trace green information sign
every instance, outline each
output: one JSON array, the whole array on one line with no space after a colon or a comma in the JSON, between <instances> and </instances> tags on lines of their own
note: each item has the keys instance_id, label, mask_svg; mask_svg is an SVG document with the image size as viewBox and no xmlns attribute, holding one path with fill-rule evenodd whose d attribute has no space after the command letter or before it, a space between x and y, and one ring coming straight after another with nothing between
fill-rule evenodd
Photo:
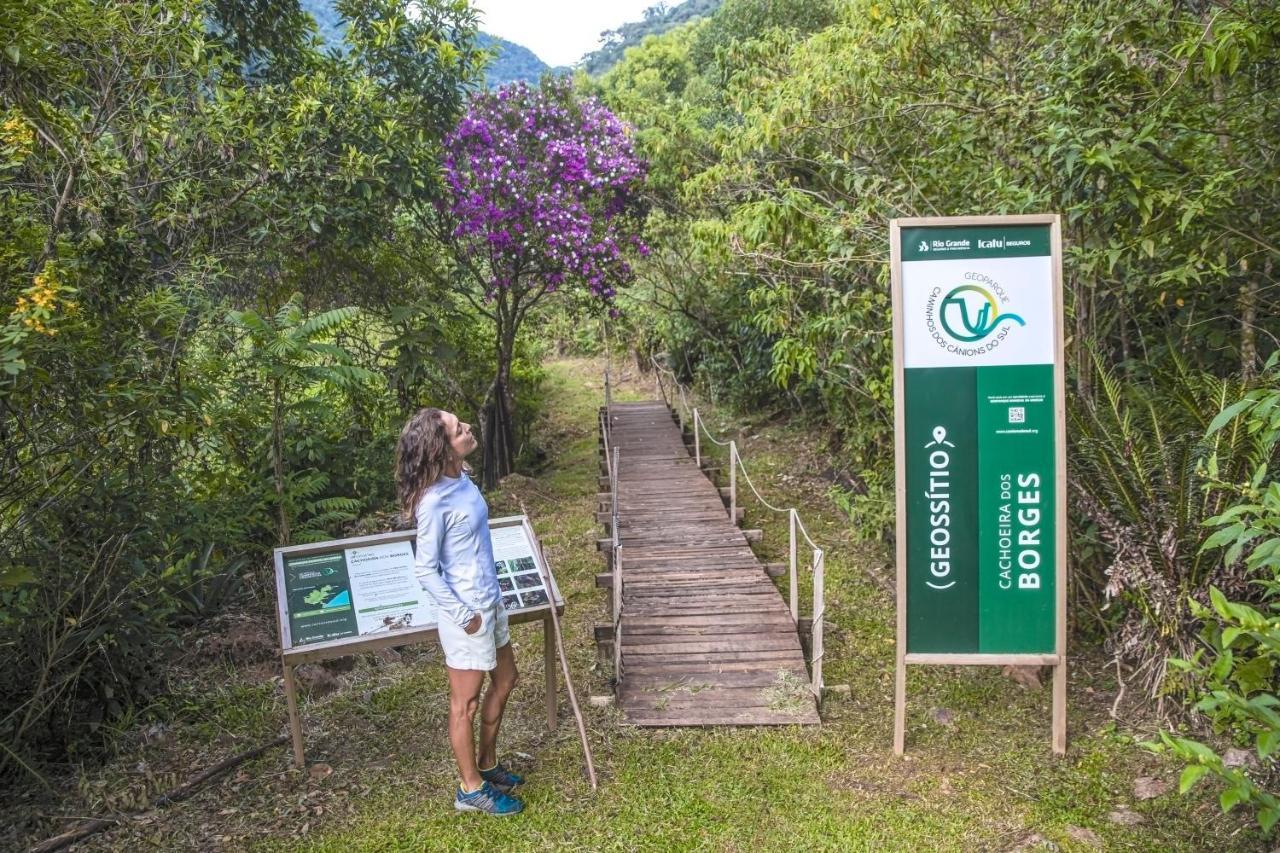
<instances>
[{"instance_id":1,"label":"green information sign","mask_svg":"<svg viewBox=\"0 0 1280 853\"><path fill-rule=\"evenodd\" d=\"M357 621L352 603L350 583L344 550L334 553L284 558L284 570L290 636L294 645L304 645L358 635Z\"/></svg>"},{"instance_id":2,"label":"green information sign","mask_svg":"<svg viewBox=\"0 0 1280 853\"><path fill-rule=\"evenodd\" d=\"M905 472L905 510L906 654L1053 654L1056 648L1058 458L1054 371L1060 333L1050 223L918 226L898 228L900 271L901 430Z\"/></svg>"}]
</instances>

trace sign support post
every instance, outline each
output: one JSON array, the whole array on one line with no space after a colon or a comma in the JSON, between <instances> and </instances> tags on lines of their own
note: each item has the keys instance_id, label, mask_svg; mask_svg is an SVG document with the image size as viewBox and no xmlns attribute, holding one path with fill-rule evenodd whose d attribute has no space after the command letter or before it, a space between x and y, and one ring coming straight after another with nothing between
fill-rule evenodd
<instances>
[{"instance_id":1,"label":"sign support post","mask_svg":"<svg viewBox=\"0 0 1280 853\"><path fill-rule=\"evenodd\" d=\"M1051 746L1056 755L1066 752L1066 463L1061 220L1056 214L897 219L890 224L893 311L897 592L894 753L904 753L906 725L906 670L908 665L1053 665Z\"/></svg>"},{"instance_id":2,"label":"sign support post","mask_svg":"<svg viewBox=\"0 0 1280 853\"><path fill-rule=\"evenodd\" d=\"M294 675L294 667L286 663L283 667L283 678L287 704L294 762L295 767L301 768L305 766L305 760L301 720L297 703L296 686Z\"/></svg>"}]
</instances>

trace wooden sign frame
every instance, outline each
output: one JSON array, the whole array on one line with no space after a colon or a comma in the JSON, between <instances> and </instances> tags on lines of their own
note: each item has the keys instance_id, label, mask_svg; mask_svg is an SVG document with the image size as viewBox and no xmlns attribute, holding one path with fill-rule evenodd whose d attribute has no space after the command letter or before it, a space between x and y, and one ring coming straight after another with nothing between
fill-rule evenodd
<instances>
[{"instance_id":1,"label":"wooden sign frame","mask_svg":"<svg viewBox=\"0 0 1280 853\"><path fill-rule=\"evenodd\" d=\"M303 738L294 670L297 666L380 649L434 641L438 635L436 624L413 627L302 645L294 647L291 638L284 569L285 558L339 552L356 547L416 541L416 531L412 529L379 534L291 546L273 549L277 600L277 612L283 674L295 765L301 768L305 763ZM564 614L564 601L527 516L519 515L489 520L490 531L515 526L522 527L530 544L540 575L548 580L550 586L547 604L508 612L511 625L533 622L543 622L546 708L548 728L553 731L557 724L555 659L556 648L551 609L554 604L556 614Z\"/></svg>"},{"instance_id":2,"label":"wooden sign frame","mask_svg":"<svg viewBox=\"0 0 1280 853\"><path fill-rule=\"evenodd\" d=\"M1056 214L1030 215L898 218L890 222L891 271L894 377L897 603L894 738L894 754L903 755L905 747L907 665L1048 665L1054 668L1052 690L1052 748L1055 755L1065 754L1067 738L1066 681L1067 670L1066 595L1068 576L1066 537L1066 440L1061 216ZM1053 379L1054 383L1055 497L1055 607L1054 654L907 653L907 568L905 370L901 229L914 227L1021 226L1027 225L1049 225L1053 310L1055 328Z\"/></svg>"}]
</instances>

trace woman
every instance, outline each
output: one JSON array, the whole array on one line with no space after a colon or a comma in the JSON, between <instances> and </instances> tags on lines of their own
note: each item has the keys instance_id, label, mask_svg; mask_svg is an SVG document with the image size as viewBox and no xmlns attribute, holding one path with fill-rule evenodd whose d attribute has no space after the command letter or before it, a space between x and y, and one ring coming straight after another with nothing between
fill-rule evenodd
<instances>
[{"instance_id":1,"label":"woman","mask_svg":"<svg viewBox=\"0 0 1280 853\"><path fill-rule=\"evenodd\" d=\"M481 811L498 816L522 811L523 803L509 792L524 780L497 763L496 740L507 700L517 681L517 672L495 568L485 500L469 476L464 460L478 445L470 426L452 414L435 408L423 408L404 426L397 446L396 473L398 496L406 519L417 521L416 573L421 584L437 605L438 636L444 652L450 690L449 737L461 778L454 804L459 811ZM481 717L478 755L474 743L473 721L478 709ZM480 694L485 672L490 673L490 685L481 703Z\"/></svg>"}]
</instances>

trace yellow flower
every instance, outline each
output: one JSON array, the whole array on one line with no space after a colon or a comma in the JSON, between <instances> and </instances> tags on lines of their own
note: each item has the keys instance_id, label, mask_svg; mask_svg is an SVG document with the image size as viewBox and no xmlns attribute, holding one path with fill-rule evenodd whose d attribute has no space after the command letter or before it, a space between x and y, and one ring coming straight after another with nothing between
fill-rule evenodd
<instances>
[{"instance_id":1,"label":"yellow flower","mask_svg":"<svg viewBox=\"0 0 1280 853\"><path fill-rule=\"evenodd\" d=\"M34 143L34 132L30 124L19 113L11 112L7 118L0 125L0 146L6 148L11 156L16 156L21 159L29 155L33 149Z\"/></svg>"},{"instance_id":2,"label":"yellow flower","mask_svg":"<svg viewBox=\"0 0 1280 853\"><path fill-rule=\"evenodd\" d=\"M56 335L56 329L49 325L57 311L61 309L68 314L74 313L75 303L65 297L64 293L71 291L63 285L59 277L59 270L56 262L49 262L32 278L32 284L17 299L14 310L10 315L11 321L16 320L29 329L37 333L49 336Z\"/></svg>"}]
</instances>

